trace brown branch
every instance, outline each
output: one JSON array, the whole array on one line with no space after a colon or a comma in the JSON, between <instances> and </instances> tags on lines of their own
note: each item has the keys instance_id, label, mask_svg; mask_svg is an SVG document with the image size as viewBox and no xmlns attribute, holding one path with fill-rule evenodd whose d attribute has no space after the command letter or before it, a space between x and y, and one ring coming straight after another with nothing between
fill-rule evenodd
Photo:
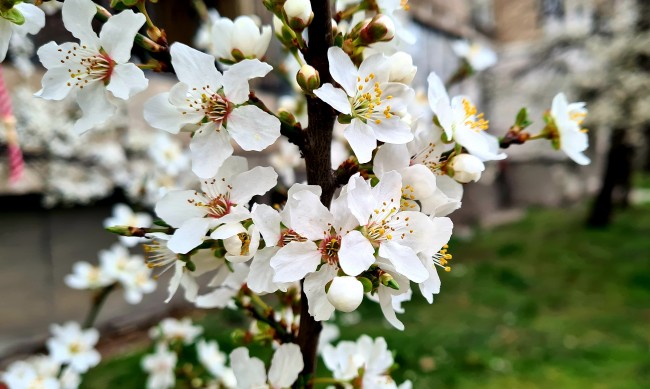
<instances>
[{"instance_id":1,"label":"brown branch","mask_svg":"<svg viewBox=\"0 0 650 389\"><path fill-rule=\"evenodd\" d=\"M331 166L331 153L332 133L336 114L330 106L314 96L307 96L308 122L304 147L304 154L306 165L308 183L322 186L321 200L325 207L329 205L337 186ZM332 18L331 5L329 0L311 0L314 18L308 30L309 36L309 46L305 52L305 61L319 72L322 83L331 83L332 79L329 69L327 52L333 43L331 22ZM300 326L298 341L303 357L304 367L300 378L293 388L303 387L307 389L313 388L312 378L316 368L318 339L323 326L308 313L308 301L304 291L304 281L302 281Z\"/></svg>"}]
</instances>

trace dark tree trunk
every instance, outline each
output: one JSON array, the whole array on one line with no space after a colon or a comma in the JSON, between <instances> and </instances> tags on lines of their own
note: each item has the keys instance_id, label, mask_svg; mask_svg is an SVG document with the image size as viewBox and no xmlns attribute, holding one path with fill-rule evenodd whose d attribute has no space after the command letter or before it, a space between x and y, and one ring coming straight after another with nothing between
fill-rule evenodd
<instances>
[{"instance_id":1,"label":"dark tree trunk","mask_svg":"<svg viewBox=\"0 0 650 389\"><path fill-rule=\"evenodd\" d=\"M618 189L620 203L625 203L631 184L632 158L632 148L625 141L626 130L618 128L613 131L610 140L610 148L608 155L600 190L593 205L587 222L589 227L606 227L611 221L614 204L614 199Z\"/></svg>"}]
</instances>

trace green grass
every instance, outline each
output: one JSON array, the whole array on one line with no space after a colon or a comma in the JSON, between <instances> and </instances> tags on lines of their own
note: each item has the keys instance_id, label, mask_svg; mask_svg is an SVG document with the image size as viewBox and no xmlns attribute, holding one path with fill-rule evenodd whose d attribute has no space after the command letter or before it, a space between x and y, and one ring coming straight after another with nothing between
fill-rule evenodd
<instances>
[{"instance_id":1,"label":"green grass","mask_svg":"<svg viewBox=\"0 0 650 389\"><path fill-rule=\"evenodd\" d=\"M389 327L382 319L378 306L368 302L360 309L361 323L341 327L343 339L354 339L363 333L385 337L390 347L396 351L396 360L400 367L393 375L399 380L412 379L415 388L611 388L650 388L650 207L620 212L611 228L604 230L586 230L583 226L583 212L579 210L534 211L522 221L490 231L479 231L470 242L455 241L450 245L454 256L452 273L442 273L443 291L430 306L416 292L402 317L407 330L401 333ZM107 360L86 376L84 388L142 388L145 379L137 364L142 352ZM234 347L228 333L243 319L229 311L226 315L210 314L203 319L208 336L215 336L226 350ZM338 322L346 322L345 317L339 315Z\"/></svg>"}]
</instances>

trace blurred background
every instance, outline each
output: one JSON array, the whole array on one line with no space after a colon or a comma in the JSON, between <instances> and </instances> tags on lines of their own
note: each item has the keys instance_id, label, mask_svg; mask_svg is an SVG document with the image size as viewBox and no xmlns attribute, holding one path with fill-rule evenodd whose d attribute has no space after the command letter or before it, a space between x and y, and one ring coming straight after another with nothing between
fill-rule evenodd
<instances>
[{"instance_id":1,"label":"blurred background","mask_svg":"<svg viewBox=\"0 0 650 389\"><path fill-rule=\"evenodd\" d=\"M415 45L402 48L413 56L418 72L412 86L426 92L426 76L433 70L446 80L463 64L451 44L462 39L472 42L474 49L494 50L498 62L458 83L449 94L469 94L490 121L490 132L500 136L508 130L521 106L528 107L533 129L544 127L542 116L556 94L563 90L571 101L587 101L591 165L582 168L543 142L508 149L508 160L490 164L479 182L467 185L462 208L453 214L455 234L449 250L455 255L451 273L442 274L442 292L431 306L416 295L406 306L404 333L388 328L377 306L367 302L358 313L337 316L343 339L353 339L362 333L386 338L400 365L394 377L413 380L415 388L539 388L551 385L561 388L650 388L650 0L411 0L407 28L418 37ZM68 288L63 281L75 261L97 262L97 251L109 248L118 239L103 229L103 221L111 215L114 204L127 203L139 211L151 213L160 188L182 187L193 183L182 143L148 127L141 116L143 101L175 83L172 77L152 75L149 89L105 127L78 137L69 131L76 114L74 102L44 102L30 97L39 87L42 71L28 46L70 40L55 13L33 42L13 42L10 61L3 63L4 78L13 101L17 135L26 162L20 180L11 179L6 133L0 136L0 370L15 357L38 350L51 323L83 319L89 307L89 294ZM105 335L100 346L104 362L88 374L85 388L142 387L145 378L138 361L148 343L146 329L166 315L191 315L228 349L234 345L228 333L245 322L236 312L194 311L178 297L164 305L167 278L162 277L155 293L147 295L139 306L129 305L119 296L110 297L97 323ZM186 1L165 0L151 7L153 19L168 32L169 41L194 42L202 18ZM259 0L205 1L223 16L258 15L262 24L270 24L272 19ZM282 106L282 97L293 90L281 76L273 76L257 84L269 106ZM281 63L285 55L274 41L267 54L270 64ZM269 155L251 154L253 164L269 164ZM152 147L165 150L165 159L158 158Z\"/></svg>"}]
</instances>

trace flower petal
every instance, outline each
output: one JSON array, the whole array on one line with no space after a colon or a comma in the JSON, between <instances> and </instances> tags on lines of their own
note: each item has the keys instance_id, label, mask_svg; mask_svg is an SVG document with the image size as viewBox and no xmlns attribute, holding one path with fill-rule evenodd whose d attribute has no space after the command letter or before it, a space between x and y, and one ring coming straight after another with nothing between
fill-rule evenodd
<instances>
[{"instance_id":1,"label":"flower petal","mask_svg":"<svg viewBox=\"0 0 650 389\"><path fill-rule=\"evenodd\" d=\"M355 276L366 270L375 262L374 249L371 243L358 231L354 230L343 236L340 249L338 254L340 266L347 275Z\"/></svg>"},{"instance_id":2,"label":"flower petal","mask_svg":"<svg viewBox=\"0 0 650 389\"><path fill-rule=\"evenodd\" d=\"M358 161L361 163L365 163L370 161L372 157L372 152L377 146L376 138L371 127L360 120L355 118L348 127L344 130L344 136L357 157Z\"/></svg>"},{"instance_id":3,"label":"flower petal","mask_svg":"<svg viewBox=\"0 0 650 389\"><path fill-rule=\"evenodd\" d=\"M310 274L305 278L303 286L305 294L308 299L308 303L309 307L308 312L316 321L322 321L330 319L335 309L328 299L325 290L325 285L335 277L336 273L336 268L328 265L324 265L317 271Z\"/></svg>"},{"instance_id":4,"label":"flower petal","mask_svg":"<svg viewBox=\"0 0 650 389\"><path fill-rule=\"evenodd\" d=\"M229 137L223 128L218 129L216 124L212 122L208 122L200 127L195 133L190 142L190 147L192 163L192 171L201 178L209 178L214 177L221 166L228 157L232 155L233 151Z\"/></svg>"},{"instance_id":5,"label":"flower petal","mask_svg":"<svg viewBox=\"0 0 650 389\"><path fill-rule=\"evenodd\" d=\"M252 220L259 230L264 240L267 247L272 247L276 245L280 237L280 229L281 217L277 211L271 207L265 204L259 204L257 203L253 205L251 213Z\"/></svg>"},{"instance_id":6,"label":"flower petal","mask_svg":"<svg viewBox=\"0 0 650 389\"><path fill-rule=\"evenodd\" d=\"M34 96L49 100L61 100L67 96L73 88L73 84L69 82L70 78L70 74L66 68L62 67L55 67L49 69L44 75L42 81L42 88ZM41 50L45 45L39 51L39 57Z\"/></svg>"},{"instance_id":7,"label":"flower petal","mask_svg":"<svg viewBox=\"0 0 650 389\"><path fill-rule=\"evenodd\" d=\"M415 253L410 247L391 242L385 242L380 245L379 251L379 255L389 260L394 265L397 272L403 275L413 282L420 283L427 279L428 273Z\"/></svg>"},{"instance_id":8,"label":"flower petal","mask_svg":"<svg viewBox=\"0 0 650 389\"><path fill-rule=\"evenodd\" d=\"M256 293L260 294L265 293L273 293L278 290L286 291L289 284L287 283L277 283L273 281L274 271L270 264L271 260L278 250L278 247L265 247L265 248L257 252L251 263L249 275L247 280L247 284L250 289Z\"/></svg>"},{"instance_id":9,"label":"flower petal","mask_svg":"<svg viewBox=\"0 0 650 389\"><path fill-rule=\"evenodd\" d=\"M109 91L116 97L125 100L127 100L134 95L146 89L148 85L148 81L145 77L143 71L134 64L130 63L119 64L114 67L109 83L106 88Z\"/></svg>"},{"instance_id":10,"label":"flower petal","mask_svg":"<svg viewBox=\"0 0 650 389\"><path fill-rule=\"evenodd\" d=\"M272 387L277 388L286 388L291 387L298 377L304 366L302 355L300 348L298 345L291 343L285 343L276 350L273 356L268 374L268 380Z\"/></svg>"},{"instance_id":11,"label":"flower petal","mask_svg":"<svg viewBox=\"0 0 650 389\"><path fill-rule=\"evenodd\" d=\"M108 99L107 92L102 82L95 82L87 85L77 93L77 101L83 113L82 117L78 119L74 126L74 132L80 134L104 122L114 115L116 108Z\"/></svg>"},{"instance_id":12,"label":"flower petal","mask_svg":"<svg viewBox=\"0 0 650 389\"><path fill-rule=\"evenodd\" d=\"M248 203L253 196L258 195L263 195L277 184L277 180L278 176L272 167L262 167L258 166L250 170L237 175L230 181L232 188L230 192L230 199L235 203L244 205Z\"/></svg>"},{"instance_id":13,"label":"flower petal","mask_svg":"<svg viewBox=\"0 0 650 389\"><path fill-rule=\"evenodd\" d=\"M212 91L216 91L222 86L222 75L216 69L214 57L194 49L184 44L177 42L171 45L170 51L172 64L179 80L191 87L198 87L209 86Z\"/></svg>"},{"instance_id":14,"label":"flower petal","mask_svg":"<svg viewBox=\"0 0 650 389\"><path fill-rule=\"evenodd\" d=\"M385 144L380 147L376 153L373 164L373 171L380 180L384 173L394 170L398 171L408 167L410 163L410 156L406 145L400 144Z\"/></svg>"},{"instance_id":15,"label":"flower petal","mask_svg":"<svg viewBox=\"0 0 650 389\"><path fill-rule=\"evenodd\" d=\"M144 24L146 20L145 16L141 13L135 13L131 10L127 9L109 18L102 27L99 36L100 45L113 60L120 64L127 62L130 58L135 36Z\"/></svg>"},{"instance_id":16,"label":"flower petal","mask_svg":"<svg viewBox=\"0 0 650 389\"><path fill-rule=\"evenodd\" d=\"M356 93L355 86L356 88L356 79L358 71L349 56L339 47L333 46L328 49L328 59L330 71L333 79L341 85L346 92L348 96L354 96Z\"/></svg>"},{"instance_id":17,"label":"flower petal","mask_svg":"<svg viewBox=\"0 0 650 389\"><path fill-rule=\"evenodd\" d=\"M19 10L25 19L24 25L14 25L13 27L15 32L23 35L28 34L36 34L45 26L45 13L38 7L32 4L26 3L19 3L14 5L15 9Z\"/></svg>"},{"instance_id":18,"label":"flower petal","mask_svg":"<svg viewBox=\"0 0 650 389\"><path fill-rule=\"evenodd\" d=\"M292 196L297 202L291 211L291 228L308 239L315 241L323 238L324 231L329 231L333 223L333 218L327 207L324 206L317 195L309 191L300 191Z\"/></svg>"},{"instance_id":19,"label":"flower petal","mask_svg":"<svg viewBox=\"0 0 650 389\"><path fill-rule=\"evenodd\" d=\"M329 105L338 111L344 114L351 114L351 108L350 103L347 96L344 91L339 88L334 87L331 83L325 83L319 88L314 90L313 92L316 96Z\"/></svg>"},{"instance_id":20,"label":"flower petal","mask_svg":"<svg viewBox=\"0 0 650 389\"><path fill-rule=\"evenodd\" d=\"M202 243L209 228L211 221L207 218L192 218L183 223L174 233L172 237L168 242L168 248L176 253L183 254L187 253Z\"/></svg>"},{"instance_id":21,"label":"flower petal","mask_svg":"<svg viewBox=\"0 0 650 389\"><path fill-rule=\"evenodd\" d=\"M247 101L250 92L249 85L249 80L254 78L263 77L270 72L274 67L257 59L247 59L232 65L228 70L224 72L223 79L224 94L229 101L235 104L241 104Z\"/></svg>"},{"instance_id":22,"label":"flower petal","mask_svg":"<svg viewBox=\"0 0 650 389\"><path fill-rule=\"evenodd\" d=\"M96 5L92 1L82 0L67 0L63 3L62 12L62 17L65 28L72 33L73 36L80 40L82 44L87 46L92 49L99 49L100 46L99 39L93 30L91 23L97 11Z\"/></svg>"},{"instance_id":23,"label":"flower petal","mask_svg":"<svg viewBox=\"0 0 650 389\"><path fill-rule=\"evenodd\" d=\"M249 151L251 150L260 151L272 144L279 138L281 123L277 118L263 111L258 107L250 105L246 105L234 109L228 118L227 127L228 132L239 145L245 150Z\"/></svg>"},{"instance_id":24,"label":"flower petal","mask_svg":"<svg viewBox=\"0 0 650 389\"><path fill-rule=\"evenodd\" d=\"M195 205L206 201L206 199L193 190L175 190L167 193L156 203L155 210L156 214L168 224L174 227L179 227L191 218L201 218L207 214L205 208Z\"/></svg>"},{"instance_id":25,"label":"flower petal","mask_svg":"<svg viewBox=\"0 0 650 389\"><path fill-rule=\"evenodd\" d=\"M231 367L237 380L237 387L241 389L258 388L262 388L266 387L267 378L264 363L259 359L254 357L250 358L248 349L244 347L239 347L230 354Z\"/></svg>"},{"instance_id":26,"label":"flower petal","mask_svg":"<svg viewBox=\"0 0 650 389\"><path fill-rule=\"evenodd\" d=\"M274 282L292 282L300 280L310 273L315 271L321 261L321 255L315 243L307 241L305 242L292 242L281 248L275 256L271 260L271 265L275 271Z\"/></svg>"}]
</instances>

